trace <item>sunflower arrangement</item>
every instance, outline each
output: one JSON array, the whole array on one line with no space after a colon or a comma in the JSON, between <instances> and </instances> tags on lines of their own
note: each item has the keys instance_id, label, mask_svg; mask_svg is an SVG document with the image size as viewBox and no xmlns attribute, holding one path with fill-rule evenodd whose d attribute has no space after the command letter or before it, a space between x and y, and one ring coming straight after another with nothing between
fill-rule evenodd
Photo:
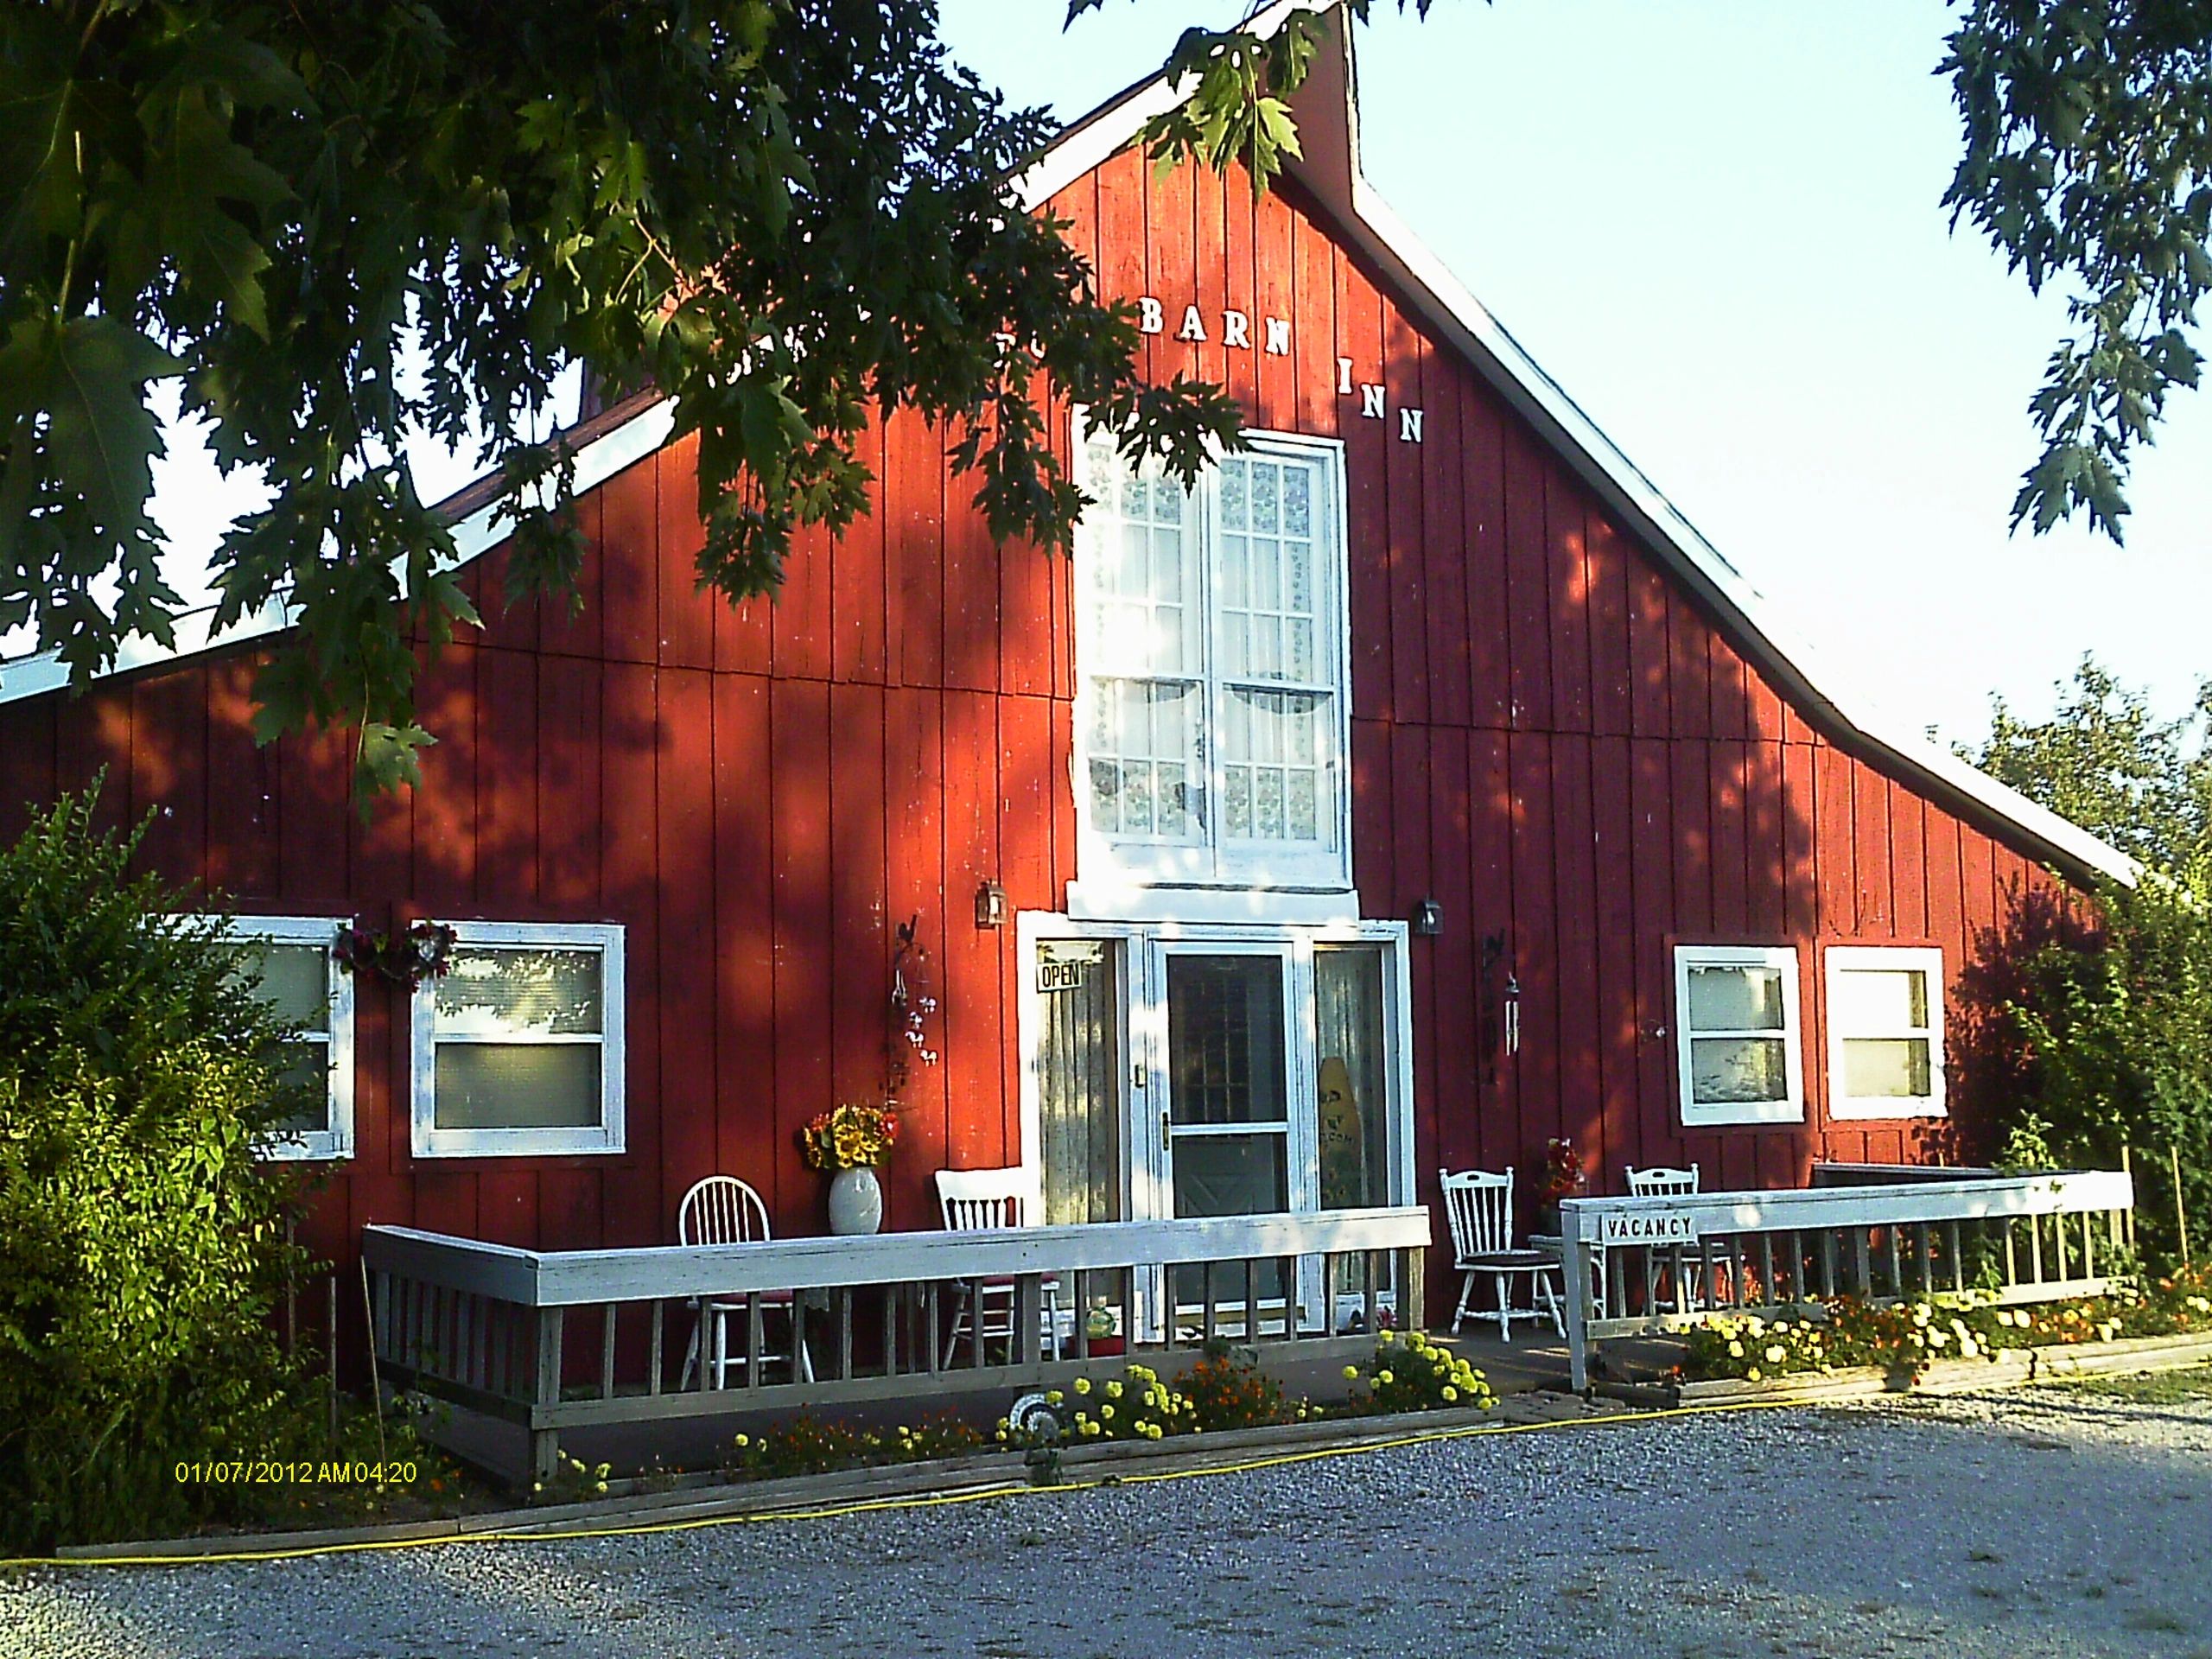
<instances>
[{"instance_id":1,"label":"sunflower arrangement","mask_svg":"<svg viewBox=\"0 0 2212 1659\"><path fill-rule=\"evenodd\" d=\"M798 1134L804 1160L811 1169L833 1172L859 1167L876 1167L887 1161L898 1140L899 1122L894 1112L884 1106L848 1102L815 1117Z\"/></svg>"}]
</instances>

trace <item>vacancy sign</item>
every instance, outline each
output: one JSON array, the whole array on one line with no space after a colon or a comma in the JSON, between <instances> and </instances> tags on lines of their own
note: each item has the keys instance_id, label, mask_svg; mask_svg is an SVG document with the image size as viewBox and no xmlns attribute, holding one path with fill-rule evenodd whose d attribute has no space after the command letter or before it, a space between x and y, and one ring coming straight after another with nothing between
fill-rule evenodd
<instances>
[{"instance_id":1,"label":"vacancy sign","mask_svg":"<svg viewBox=\"0 0 2212 1659\"><path fill-rule=\"evenodd\" d=\"M1694 1245L1699 1239L1694 1215L1685 1213L1629 1213L1609 1211L1601 1213L1598 1243L1604 1247L1665 1247Z\"/></svg>"}]
</instances>

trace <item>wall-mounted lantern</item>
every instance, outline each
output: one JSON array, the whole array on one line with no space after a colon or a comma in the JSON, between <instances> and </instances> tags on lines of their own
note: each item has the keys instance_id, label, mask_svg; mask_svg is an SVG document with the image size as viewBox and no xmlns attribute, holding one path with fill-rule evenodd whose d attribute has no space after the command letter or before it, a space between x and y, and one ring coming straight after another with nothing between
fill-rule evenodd
<instances>
[{"instance_id":1,"label":"wall-mounted lantern","mask_svg":"<svg viewBox=\"0 0 2212 1659\"><path fill-rule=\"evenodd\" d=\"M1004 927L1009 916L1006 893L1001 883L995 880L985 880L978 889L976 899L976 922L978 928L991 929Z\"/></svg>"},{"instance_id":2,"label":"wall-mounted lantern","mask_svg":"<svg viewBox=\"0 0 2212 1659\"><path fill-rule=\"evenodd\" d=\"M1415 936L1428 937L1440 936L1444 930L1443 909L1440 901L1433 898L1424 897L1415 906L1412 920L1412 931Z\"/></svg>"}]
</instances>

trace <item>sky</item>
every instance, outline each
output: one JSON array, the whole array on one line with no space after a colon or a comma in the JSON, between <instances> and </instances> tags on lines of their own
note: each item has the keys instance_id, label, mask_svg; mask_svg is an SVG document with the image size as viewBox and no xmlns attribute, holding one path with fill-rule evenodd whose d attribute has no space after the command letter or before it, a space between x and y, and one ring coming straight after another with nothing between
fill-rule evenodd
<instances>
[{"instance_id":1,"label":"sky","mask_svg":"<svg viewBox=\"0 0 2212 1659\"><path fill-rule=\"evenodd\" d=\"M1379 193L1622 449L1807 639L1903 718L1968 741L1986 729L1989 694L2039 715L2088 652L2177 715L2212 664L2212 394L2177 395L2156 446L2136 464L2125 550L2069 526L2041 537L2006 531L2018 478L2040 452L2025 407L2066 320L2059 296L2033 296L1967 226L1954 236L1940 204L1961 142L1947 83L1934 75L1953 14L1929 0L1866 0L1817 6L1750 0L1438 0L1425 22L1375 0L1375 22L1357 33L1363 168ZM1158 66L1186 22L1226 25L1244 8L1203 0L1112 0L1063 34L1059 0L946 0L943 31L956 56L1016 98L1071 118Z\"/></svg>"},{"instance_id":2,"label":"sky","mask_svg":"<svg viewBox=\"0 0 2212 1659\"><path fill-rule=\"evenodd\" d=\"M1992 692L2027 715L2044 715L2086 652L2178 715L2212 663L2212 395L2177 395L2154 448L2137 461L2125 550L2069 525L2042 537L2006 530L2018 478L2038 451L2025 406L2065 321L2060 296L2033 296L1969 227L1953 236L1939 203L1961 143L1947 85L1933 75L1951 14L1932 0L1785 5L1758 0L1441 0L1424 22L1375 0L1376 22L1358 32L1363 162L1370 183L1589 415L1821 653L1904 719L1969 742L1986 730ZM945 0L942 31L955 56L1022 103L1047 105L1068 120L1159 66L1185 23L1236 22L1235 0L1113 0L1064 32L1061 0ZM169 566L184 588L245 488L220 486L203 451L181 432L156 470L156 514L175 543ZM432 500L467 480L467 459L416 452L417 487Z\"/></svg>"}]
</instances>

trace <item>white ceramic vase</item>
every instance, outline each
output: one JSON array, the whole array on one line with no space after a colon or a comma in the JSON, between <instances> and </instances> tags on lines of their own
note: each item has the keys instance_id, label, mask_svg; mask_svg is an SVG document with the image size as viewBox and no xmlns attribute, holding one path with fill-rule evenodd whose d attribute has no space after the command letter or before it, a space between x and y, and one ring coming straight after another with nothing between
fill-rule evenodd
<instances>
[{"instance_id":1,"label":"white ceramic vase","mask_svg":"<svg viewBox=\"0 0 2212 1659\"><path fill-rule=\"evenodd\" d=\"M833 1236L874 1235L880 1230L883 1216L883 1193L874 1168L861 1166L839 1170L832 1179L828 1192L829 1228Z\"/></svg>"}]
</instances>

